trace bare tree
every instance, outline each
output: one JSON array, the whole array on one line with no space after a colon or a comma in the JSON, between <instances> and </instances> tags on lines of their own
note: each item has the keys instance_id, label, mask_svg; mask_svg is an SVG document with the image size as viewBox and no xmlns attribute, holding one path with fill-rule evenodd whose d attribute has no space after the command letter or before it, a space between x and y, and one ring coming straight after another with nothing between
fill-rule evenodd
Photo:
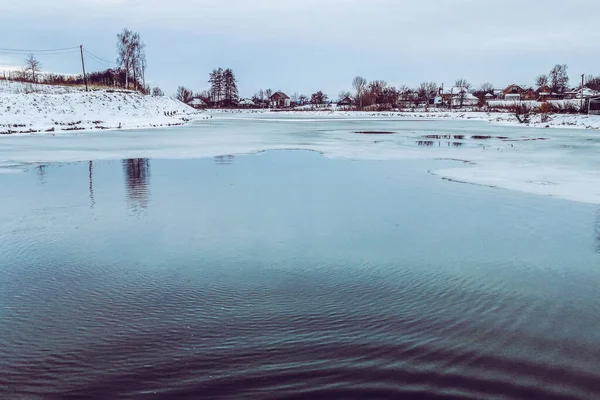
<instances>
[{"instance_id":1,"label":"bare tree","mask_svg":"<svg viewBox=\"0 0 600 400\"><path fill-rule=\"evenodd\" d=\"M267 105L270 105L271 97L273 93L274 92L270 89L266 89L264 92L265 97L266 99Z\"/></svg>"},{"instance_id":2,"label":"bare tree","mask_svg":"<svg viewBox=\"0 0 600 400\"><path fill-rule=\"evenodd\" d=\"M160 97L164 96L164 92L158 87L154 87L152 90L152 96L156 97Z\"/></svg>"},{"instance_id":3,"label":"bare tree","mask_svg":"<svg viewBox=\"0 0 600 400\"><path fill-rule=\"evenodd\" d=\"M465 89L467 92L470 91L472 86L471 85L466 79L462 78L456 80L455 85L456 87Z\"/></svg>"},{"instance_id":4,"label":"bare tree","mask_svg":"<svg viewBox=\"0 0 600 400\"><path fill-rule=\"evenodd\" d=\"M537 76L535 82L535 84L539 87L541 87L548 86L549 82L549 80L548 75L544 74L540 74L542 75Z\"/></svg>"},{"instance_id":5,"label":"bare tree","mask_svg":"<svg viewBox=\"0 0 600 400\"><path fill-rule=\"evenodd\" d=\"M367 82L365 78L358 76L353 79L352 85L355 91L356 96L356 100L360 108L362 108L363 104L363 99L367 85Z\"/></svg>"},{"instance_id":6,"label":"bare tree","mask_svg":"<svg viewBox=\"0 0 600 400\"><path fill-rule=\"evenodd\" d=\"M585 82L585 86L591 90L600 91L600 76L593 77L595 76L589 74L586 78Z\"/></svg>"},{"instance_id":7,"label":"bare tree","mask_svg":"<svg viewBox=\"0 0 600 400\"><path fill-rule=\"evenodd\" d=\"M339 102L343 100L347 97L351 97L351 93L348 91L343 90L339 92L337 100Z\"/></svg>"},{"instance_id":8,"label":"bare tree","mask_svg":"<svg viewBox=\"0 0 600 400\"><path fill-rule=\"evenodd\" d=\"M186 104L188 104L193 98L193 92L190 90L182 86L179 86L177 90L176 97L176 99Z\"/></svg>"},{"instance_id":9,"label":"bare tree","mask_svg":"<svg viewBox=\"0 0 600 400\"><path fill-rule=\"evenodd\" d=\"M30 54L25 60L25 69L26 73L31 74L31 80L36 83L36 73L40 71L41 69L41 63L37 60L33 54Z\"/></svg>"},{"instance_id":10,"label":"bare tree","mask_svg":"<svg viewBox=\"0 0 600 400\"><path fill-rule=\"evenodd\" d=\"M568 65L564 64L562 65L558 64L550 71L549 78L553 90L559 93L565 92L568 86L569 78L567 72Z\"/></svg>"},{"instance_id":11,"label":"bare tree","mask_svg":"<svg viewBox=\"0 0 600 400\"><path fill-rule=\"evenodd\" d=\"M488 82L485 82L481 84L479 91L480 91L484 93L489 93L493 92L494 87L493 84L492 84Z\"/></svg>"},{"instance_id":12,"label":"bare tree","mask_svg":"<svg viewBox=\"0 0 600 400\"><path fill-rule=\"evenodd\" d=\"M297 104L299 100L299 96L298 92L294 92L291 97L291 101L295 104Z\"/></svg>"},{"instance_id":13,"label":"bare tree","mask_svg":"<svg viewBox=\"0 0 600 400\"><path fill-rule=\"evenodd\" d=\"M436 82L430 81L432 82L422 82L419 86L417 90L418 95L420 99L425 101L428 106L430 99L434 99L438 92L438 86Z\"/></svg>"},{"instance_id":14,"label":"bare tree","mask_svg":"<svg viewBox=\"0 0 600 400\"><path fill-rule=\"evenodd\" d=\"M134 32L125 28L122 32L117 35L117 49L118 53L117 64L125 71L125 84L126 88L129 88L130 79L133 78L135 88L137 89L137 79L139 75L145 83L145 72L146 66L145 45L141 40L139 32Z\"/></svg>"}]
</instances>

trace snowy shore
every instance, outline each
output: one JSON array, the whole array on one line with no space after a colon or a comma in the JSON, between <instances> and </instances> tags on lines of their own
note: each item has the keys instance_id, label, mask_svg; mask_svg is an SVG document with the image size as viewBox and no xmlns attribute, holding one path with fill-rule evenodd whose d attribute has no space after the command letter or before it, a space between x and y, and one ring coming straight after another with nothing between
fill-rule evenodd
<instances>
[{"instance_id":1,"label":"snowy shore","mask_svg":"<svg viewBox=\"0 0 600 400\"><path fill-rule=\"evenodd\" d=\"M0 134L24 134L41 133L54 134L62 131L146 128L181 125L193 119L201 118L201 114L189 106L168 97L152 97L129 91L117 90L94 90L87 92L80 88L32 84L4 81L0 81Z\"/></svg>"},{"instance_id":2,"label":"snowy shore","mask_svg":"<svg viewBox=\"0 0 600 400\"><path fill-rule=\"evenodd\" d=\"M313 110L308 109L299 111L293 110L285 110L279 111L260 109L234 110L218 110L210 111L219 114L251 114L274 113L289 116L293 115L309 117L341 117L370 118L374 117L381 118L395 118L403 120L412 119L455 120L469 120L489 122L493 124L514 125L542 128L564 128L587 129L600 129L600 115L558 114L549 114L547 121L543 122L541 114L535 114L530 117L529 123L521 124L513 113L503 112L446 111L427 110L406 112L398 111L381 112L349 111L332 108L333 109Z\"/></svg>"}]
</instances>

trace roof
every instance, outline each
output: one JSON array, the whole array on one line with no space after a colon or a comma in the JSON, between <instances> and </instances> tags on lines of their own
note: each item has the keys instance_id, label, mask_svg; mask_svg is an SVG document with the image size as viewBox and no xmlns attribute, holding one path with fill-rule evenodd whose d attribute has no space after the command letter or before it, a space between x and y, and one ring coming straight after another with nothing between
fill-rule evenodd
<instances>
[{"instance_id":1,"label":"roof","mask_svg":"<svg viewBox=\"0 0 600 400\"><path fill-rule=\"evenodd\" d=\"M241 99L243 100L239 101L238 105L256 105L252 100L246 99Z\"/></svg>"},{"instance_id":2,"label":"roof","mask_svg":"<svg viewBox=\"0 0 600 400\"><path fill-rule=\"evenodd\" d=\"M478 98L472 94L470 93L465 93L462 97L465 100L478 100ZM456 95L453 97L458 98L460 98L460 96Z\"/></svg>"},{"instance_id":3,"label":"roof","mask_svg":"<svg viewBox=\"0 0 600 400\"><path fill-rule=\"evenodd\" d=\"M198 106L206 105L206 104L202 99L196 98L189 102L189 105L200 105Z\"/></svg>"},{"instance_id":4,"label":"roof","mask_svg":"<svg viewBox=\"0 0 600 400\"><path fill-rule=\"evenodd\" d=\"M291 98L284 93L280 91L277 92L276 92L271 96L271 100L272 99L276 96L280 97L284 99L289 99Z\"/></svg>"},{"instance_id":5,"label":"roof","mask_svg":"<svg viewBox=\"0 0 600 400\"><path fill-rule=\"evenodd\" d=\"M494 95L490 93L488 93L484 96L487 97L494 97Z\"/></svg>"}]
</instances>

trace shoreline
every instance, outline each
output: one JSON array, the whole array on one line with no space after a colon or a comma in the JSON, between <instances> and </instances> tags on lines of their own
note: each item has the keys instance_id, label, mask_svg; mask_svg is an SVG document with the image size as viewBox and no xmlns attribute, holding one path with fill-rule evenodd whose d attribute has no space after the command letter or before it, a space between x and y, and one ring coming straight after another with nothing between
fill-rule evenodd
<instances>
[{"instance_id":1,"label":"shoreline","mask_svg":"<svg viewBox=\"0 0 600 400\"><path fill-rule=\"evenodd\" d=\"M588 130L600 130L600 115L574 114L548 114L548 121L542 122L542 114L531 114L529 123L520 123L514 114L507 112L465 111L367 111L341 110L283 110L261 109L215 109L204 111L208 114L221 115L225 114L238 115L255 115L259 114L291 116L332 117L346 117L375 118L379 117L390 118L395 118L399 120L438 120L477 121L488 122L493 125L516 126L547 129L552 128Z\"/></svg>"}]
</instances>

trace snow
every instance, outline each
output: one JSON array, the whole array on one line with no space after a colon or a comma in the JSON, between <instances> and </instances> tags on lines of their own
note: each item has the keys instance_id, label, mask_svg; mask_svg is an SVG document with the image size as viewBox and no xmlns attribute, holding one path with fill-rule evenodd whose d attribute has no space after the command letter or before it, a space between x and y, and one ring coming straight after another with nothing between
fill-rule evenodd
<instances>
[{"instance_id":1,"label":"snow","mask_svg":"<svg viewBox=\"0 0 600 400\"><path fill-rule=\"evenodd\" d=\"M57 133L76 130L125 128L125 129L180 125L192 119L201 118L201 114L184 104L171 98L146 96L132 91L116 90L93 90L89 92L77 87L41 85L0 80L0 133L15 134L53 132Z\"/></svg>"}]
</instances>

